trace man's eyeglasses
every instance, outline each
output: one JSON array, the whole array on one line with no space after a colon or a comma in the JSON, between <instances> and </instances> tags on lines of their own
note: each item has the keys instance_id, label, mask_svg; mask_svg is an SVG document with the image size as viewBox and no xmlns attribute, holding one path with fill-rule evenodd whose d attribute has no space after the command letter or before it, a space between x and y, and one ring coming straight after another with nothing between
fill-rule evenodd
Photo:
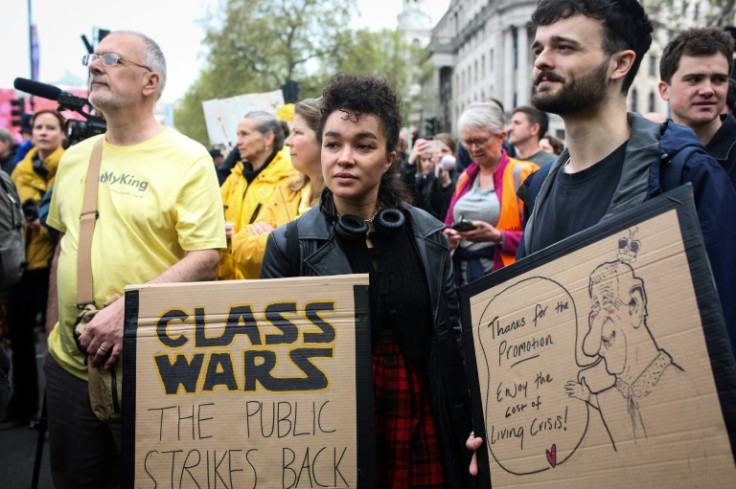
<instances>
[{"instance_id":1,"label":"man's eyeglasses","mask_svg":"<svg viewBox=\"0 0 736 489\"><path fill-rule=\"evenodd\" d=\"M152 69L144 65L128 60L123 60L120 55L113 53L106 53L101 55L93 54L87 54L82 56L82 65L89 67L95 60L100 59L104 66L114 66L119 63L123 65L127 63L140 67L152 72Z\"/></svg>"}]
</instances>

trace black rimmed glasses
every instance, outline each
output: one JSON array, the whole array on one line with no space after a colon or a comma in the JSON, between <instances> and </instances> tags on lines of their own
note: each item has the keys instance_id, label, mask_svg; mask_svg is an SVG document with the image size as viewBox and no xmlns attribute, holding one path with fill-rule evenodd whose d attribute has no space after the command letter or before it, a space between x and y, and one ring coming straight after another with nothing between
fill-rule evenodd
<instances>
[{"instance_id":1,"label":"black rimmed glasses","mask_svg":"<svg viewBox=\"0 0 736 489\"><path fill-rule=\"evenodd\" d=\"M93 54L87 54L82 56L82 65L89 67L95 60L100 59L104 66L114 66L118 64L124 65L128 63L145 69L151 72L154 70L146 66L129 60L125 60L119 55L115 53L106 53L101 55Z\"/></svg>"},{"instance_id":2,"label":"black rimmed glasses","mask_svg":"<svg viewBox=\"0 0 736 489\"><path fill-rule=\"evenodd\" d=\"M461 139L460 142L466 149L471 149L471 147L475 146L480 148L486 145L490 139L494 138L500 138L501 135L491 132L491 136L474 138L472 139Z\"/></svg>"}]
</instances>

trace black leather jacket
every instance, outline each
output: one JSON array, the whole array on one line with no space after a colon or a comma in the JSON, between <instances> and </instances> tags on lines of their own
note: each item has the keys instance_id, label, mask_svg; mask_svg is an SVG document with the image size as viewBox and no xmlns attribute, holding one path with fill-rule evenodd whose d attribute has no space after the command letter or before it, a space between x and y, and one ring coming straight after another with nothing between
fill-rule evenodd
<instances>
[{"instance_id":1,"label":"black leather jacket","mask_svg":"<svg viewBox=\"0 0 736 489\"><path fill-rule=\"evenodd\" d=\"M467 474L471 453L466 450L464 444L472 428L469 395L465 373L457 296L455 290L451 259L446 238L443 234L444 224L422 210L407 205L408 225L412 225L412 231L424 268L431 297L433 324L433 337L427 368L433 414L442 452L445 487L452 488L468 487L473 484ZM299 276L326 276L352 273L348 260L337 241L334 229L334 221L323 210L323 206L316 206L299 218L297 222L299 253ZM296 275L290 270L292 261L287 255L287 225L275 229L270 233L261 269L261 278L278 278Z\"/></svg>"}]
</instances>

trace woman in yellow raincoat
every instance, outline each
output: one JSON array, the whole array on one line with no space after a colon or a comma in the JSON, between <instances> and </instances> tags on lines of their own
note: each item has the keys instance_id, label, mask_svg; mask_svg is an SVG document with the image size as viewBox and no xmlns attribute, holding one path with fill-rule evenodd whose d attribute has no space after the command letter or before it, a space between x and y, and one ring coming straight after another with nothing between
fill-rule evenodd
<instances>
[{"instance_id":1,"label":"woman in yellow raincoat","mask_svg":"<svg viewBox=\"0 0 736 489\"><path fill-rule=\"evenodd\" d=\"M239 279L245 278L233 263L231 238L246 226L257 222L260 214L280 184L287 180L293 169L287 149L283 147L285 136L289 133L288 125L272 114L264 111L255 111L247 114L238 124L237 139L237 146L242 160L237 163L222 186L221 191L225 213L226 231L228 239L228 248L222 252L218 276L220 280Z\"/></svg>"},{"instance_id":2,"label":"woman in yellow raincoat","mask_svg":"<svg viewBox=\"0 0 736 489\"><path fill-rule=\"evenodd\" d=\"M324 185L320 157L320 145L317 138L321 114L320 107L315 99L306 99L295 105L292 132L285 141L285 145L289 147L292 164L295 170L289 179L280 185L273 194L271 199L260 213L256 222L241 228L239 232L232 237L232 255L239 271L246 278L258 278L265 249L268 235L274 228L287 223L304 213L318 202Z\"/></svg>"}]
</instances>

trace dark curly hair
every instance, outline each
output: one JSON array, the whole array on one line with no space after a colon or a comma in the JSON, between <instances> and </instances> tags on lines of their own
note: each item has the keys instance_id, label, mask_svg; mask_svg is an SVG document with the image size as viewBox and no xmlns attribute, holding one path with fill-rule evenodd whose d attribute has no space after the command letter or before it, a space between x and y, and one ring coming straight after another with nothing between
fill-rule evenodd
<instances>
[{"instance_id":1,"label":"dark curly hair","mask_svg":"<svg viewBox=\"0 0 736 489\"><path fill-rule=\"evenodd\" d=\"M321 108L322 115L317 136L321 145L326 120L335 111L344 112L347 118L358 118L364 114L371 114L379 119L381 130L386 140L386 153L394 152L397 145L402 122L400 112L400 98L394 89L386 79L360 74L339 73L333 76L330 82L323 90ZM379 190L379 201L385 206L396 207L400 201L410 201L410 196L398 177L398 168L401 162L396 158L390 168L383 175Z\"/></svg>"},{"instance_id":2,"label":"dark curly hair","mask_svg":"<svg viewBox=\"0 0 736 489\"><path fill-rule=\"evenodd\" d=\"M397 145L401 126L400 101L396 92L387 80L366 75L341 73L333 76L330 82L324 89L321 109L322 115L320 123L319 137L320 143L326 120L336 110L345 111L349 117L354 116L358 117L362 114L371 114L378 117L386 142L386 148L387 152L393 151Z\"/></svg>"},{"instance_id":3,"label":"dark curly hair","mask_svg":"<svg viewBox=\"0 0 736 489\"><path fill-rule=\"evenodd\" d=\"M604 52L609 55L624 50L633 50L636 55L631 68L624 79L622 86L623 93L627 93L636 75L644 55L651 46L653 27L641 4L636 0L539 0L536 9L531 16L534 27L553 24L562 19L567 19L577 15L581 15L601 22L604 32L602 47Z\"/></svg>"}]
</instances>

